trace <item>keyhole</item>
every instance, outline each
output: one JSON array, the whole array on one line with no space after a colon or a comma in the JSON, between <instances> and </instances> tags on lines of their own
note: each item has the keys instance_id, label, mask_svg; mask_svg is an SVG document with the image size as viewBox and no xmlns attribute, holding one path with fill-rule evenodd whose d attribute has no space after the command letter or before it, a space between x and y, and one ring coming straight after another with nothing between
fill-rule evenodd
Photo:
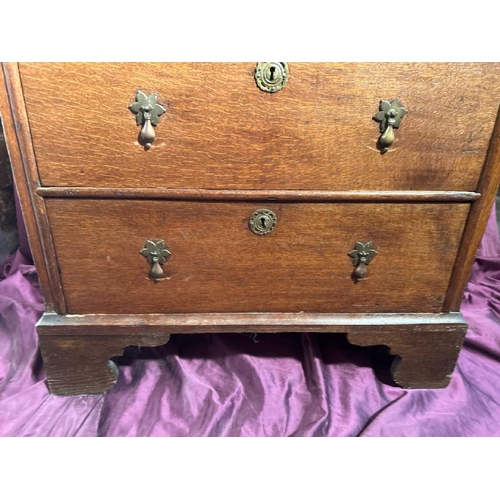
<instances>
[{"instance_id":1,"label":"keyhole","mask_svg":"<svg viewBox=\"0 0 500 500\"><path fill-rule=\"evenodd\" d=\"M271 210L265 209L261 209L254 212L249 220L249 227L251 231L258 235L262 235L270 233L274 228L276 224L276 215Z\"/></svg>"},{"instance_id":2,"label":"keyhole","mask_svg":"<svg viewBox=\"0 0 500 500\"><path fill-rule=\"evenodd\" d=\"M275 83L280 79L281 73L279 67L278 67L274 65L269 65L267 68L266 72L266 76L267 80L270 84L274 84Z\"/></svg>"}]
</instances>

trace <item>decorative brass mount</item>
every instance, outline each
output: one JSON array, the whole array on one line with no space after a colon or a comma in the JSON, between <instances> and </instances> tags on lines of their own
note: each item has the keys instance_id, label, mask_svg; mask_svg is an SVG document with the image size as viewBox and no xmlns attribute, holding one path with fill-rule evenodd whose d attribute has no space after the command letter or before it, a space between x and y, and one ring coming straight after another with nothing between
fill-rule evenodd
<instances>
[{"instance_id":1,"label":"decorative brass mount","mask_svg":"<svg viewBox=\"0 0 500 500\"><path fill-rule=\"evenodd\" d=\"M146 259L148 263L152 266L150 272L150 277L156 281L162 279L164 276L164 272L161 266L165 264L171 255L170 251L166 247L164 240L160 240L156 242L150 240L146 240L143 248L140 252Z\"/></svg>"},{"instance_id":2,"label":"decorative brass mount","mask_svg":"<svg viewBox=\"0 0 500 500\"><path fill-rule=\"evenodd\" d=\"M272 211L268 209L259 209L253 213L249 220L249 227L252 232L258 235L263 235L271 233L274 229L277 223L277 219L276 214Z\"/></svg>"},{"instance_id":3,"label":"decorative brass mount","mask_svg":"<svg viewBox=\"0 0 500 500\"><path fill-rule=\"evenodd\" d=\"M402 118L407 114L407 110L401 106L399 99L394 99L390 102L386 100L380 100L379 111L373 118L375 121L380 122L380 129L381 135L378 142L378 145L382 153L386 153L395 140L394 129L399 128Z\"/></svg>"},{"instance_id":4,"label":"decorative brass mount","mask_svg":"<svg viewBox=\"0 0 500 500\"><path fill-rule=\"evenodd\" d=\"M284 88L288 80L289 73L287 62L259 62L256 67L255 74L255 79L258 87L265 92L274 93Z\"/></svg>"},{"instance_id":5,"label":"decorative brass mount","mask_svg":"<svg viewBox=\"0 0 500 500\"><path fill-rule=\"evenodd\" d=\"M377 254L378 252L372 248L372 241L366 243L358 242L355 243L355 249L347 254L353 259L353 264L355 268L353 272L353 276L356 281L359 281L366 277L368 272L367 266L371 261Z\"/></svg>"},{"instance_id":6,"label":"decorative brass mount","mask_svg":"<svg viewBox=\"0 0 500 500\"><path fill-rule=\"evenodd\" d=\"M136 115L136 121L138 125L143 125L140 134L145 144L145 149L149 150L155 138L155 133L153 126L157 126L159 116L160 116L167 111L164 107L157 103L157 94L154 93L148 96L142 91L138 90L136 94L136 101L129 106L129 110Z\"/></svg>"}]
</instances>

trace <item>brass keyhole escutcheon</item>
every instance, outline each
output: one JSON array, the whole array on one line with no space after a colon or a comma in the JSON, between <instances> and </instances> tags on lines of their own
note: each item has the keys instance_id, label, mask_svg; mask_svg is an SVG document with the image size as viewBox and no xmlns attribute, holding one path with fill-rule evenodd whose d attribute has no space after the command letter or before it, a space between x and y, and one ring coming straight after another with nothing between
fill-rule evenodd
<instances>
[{"instance_id":1,"label":"brass keyhole escutcheon","mask_svg":"<svg viewBox=\"0 0 500 500\"><path fill-rule=\"evenodd\" d=\"M268 234L273 231L275 227L277 222L277 218L275 213L268 209L259 209L253 213L249 220L249 227L252 232L258 235L263 235Z\"/></svg>"},{"instance_id":2,"label":"brass keyhole escutcheon","mask_svg":"<svg viewBox=\"0 0 500 500\"><path fill-rule=\"evenodd\" d=\"M288 67L287 63L281 62L267 62L263 63L257 63L255 74L255 79L258 87L265 92L273 93L283 89L288 80Z\"/></svg>"}]
</instances>

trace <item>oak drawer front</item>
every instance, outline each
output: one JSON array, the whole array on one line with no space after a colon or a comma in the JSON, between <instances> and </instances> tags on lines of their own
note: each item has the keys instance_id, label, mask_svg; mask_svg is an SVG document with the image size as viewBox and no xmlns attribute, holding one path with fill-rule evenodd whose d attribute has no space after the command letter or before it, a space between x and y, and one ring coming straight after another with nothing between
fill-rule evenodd
<instances>
[{"instance_id":1,"label":"oak drawer front","mask_svg":"<svg viewBox=\"0 0 500 500\"><path fill-rule=\"evenodd\" d=\"M70 314L106 313L110 314L212 312L440 312L446 292L468 210L469 204L314 204L189 202L109 200L46 199L65 296ZM171 256L163 267L166 278L156 282L148 276L152 267L140 253L146 240L158 241L164 239ZM365 243L371 241L378 254L368 266L368 277L356 283L352 278L353 262L348 255L357 241ZM249 228L248 220L260 208L272 209L278 220L271 234L255 235Z\"/></svg>"},{"instance_id":2,"label":"oak drawer front","mask_svg":"<svg viewBox=\"0 0 500 500\"><path fill-rule=\"evenodd\" d=\"M500 65L492 63L389 63L289 63L289 79L284 89L272 94L261 91L254 80L255 63L59 63L41 64L21 63L19 67L36 157L43 185L54 186L208 188L246 189L377 190L475 190L499 105ZM138 142L139 128L129 108L138 89L148 93L158 92L158 101L168 109L160 118L152 148L147 152ZM371 119L378 110L380 100L398 97L408 112L396 134L396 142L384 156L376 148L380 126Z\"/></svg>"}]
</instances>

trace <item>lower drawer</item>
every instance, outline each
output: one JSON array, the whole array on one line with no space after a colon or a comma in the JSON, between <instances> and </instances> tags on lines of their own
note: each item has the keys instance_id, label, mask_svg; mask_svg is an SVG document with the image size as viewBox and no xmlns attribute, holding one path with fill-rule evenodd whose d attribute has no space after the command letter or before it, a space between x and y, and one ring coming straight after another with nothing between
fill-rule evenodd
<instances>
[{"instance_id":1,"label":"lower drawer","mask_svg":"<svg viewBox=\"0 0 500 500\"><path fill-rule=\"evenodd\" d=\"M46 199L47 207L69 314L106 314L217 312L440 312L442 307L469 208L468 204L343 203L339 204L157 201L72 199ZM171 255L164 267L165 279L155 281L148 276L151 266L140 253L146 240L164 240ZM378 253L368 266L368 276L359 282L353 279L353 261L348 255L357 241L371 242ZM256 235L249 229L248 222L251 215L259 208L271 209L277 215L277 224L270 234Z\"/></svg>"}]
</instances>

